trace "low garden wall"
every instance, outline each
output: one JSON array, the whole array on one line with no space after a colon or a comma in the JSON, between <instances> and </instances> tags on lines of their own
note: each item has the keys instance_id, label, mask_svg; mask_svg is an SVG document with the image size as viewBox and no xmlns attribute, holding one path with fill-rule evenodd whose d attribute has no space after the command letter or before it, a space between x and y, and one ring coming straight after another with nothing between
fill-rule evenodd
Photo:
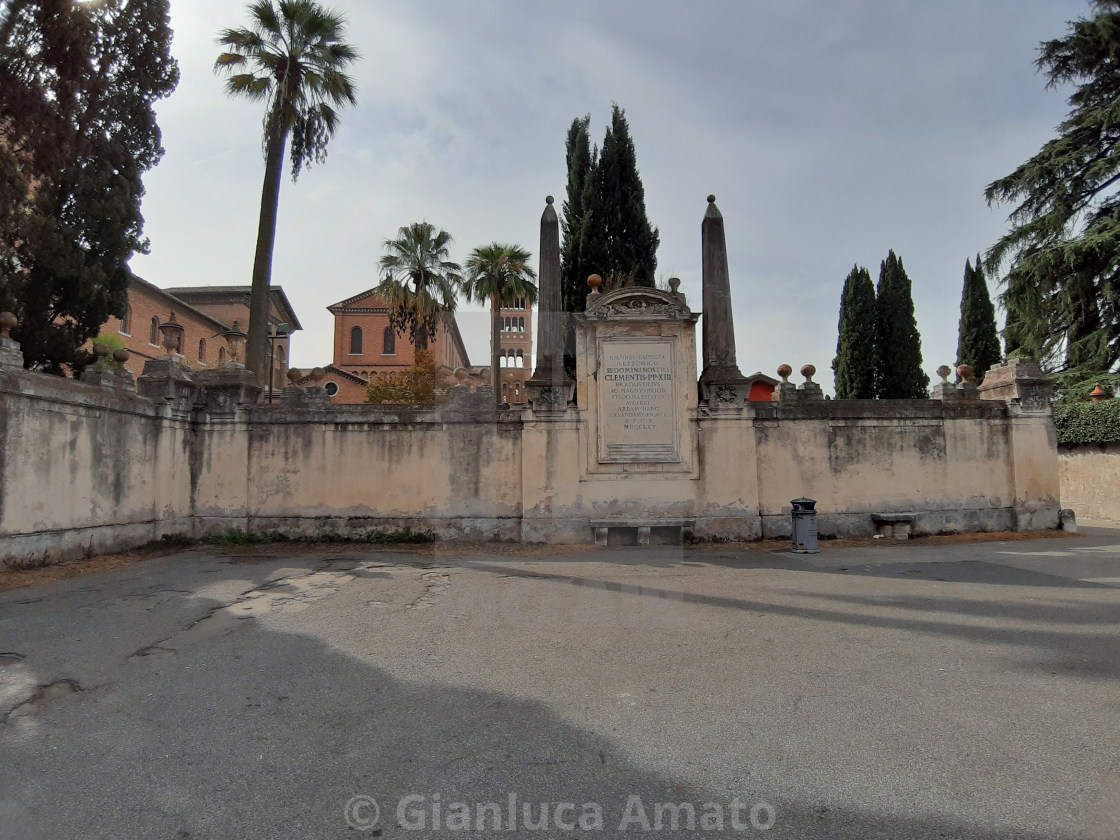
<instances>
[{"instance_id":1,"label":"low garden wall","mask_svg":"<svg viewBox=\"0 0 1120 840\"><path fill-rule=\"evenodd\" d=\"M1062 503L1076 512L1079 518L1120 521L1120 399L1110 399L1099 403L1085 402L1059 406L1055 409L1055 424L1059 446L1059 461Z\"/></svg>"},{"instance_id":2,"label":"low garden wall","mask_svg":"<svg viewBox=\"0 0 1120 840\"><path fill-rule=\"evenodd\" d=\"M872 533L874 513L913 512L915 534L1057 527L1059 464L1049 411L1030 411L998 401L817 401L749 405L734 416L693 414L687 421L696 451L691 467L677 472L598 472L587 454L593 430L577 408L548 421L530 411L496 412L487 393L454 388L450 403L436 410L365 406L334 406L299 395L276 406L260 406L237 380L199 385L171 369L141 380L143 396L130 391L128 377L102 377L89 384L6 367L0 369L0 558L13 563L38 563L131 547L172 536L196 538L227 530L277 531L290 536L356 536L408 527L446 538L540 542L591 542L593 520L662 517L691 520L698 540L748 539L789 534L790 500L805 495L818 500L822 536Z\"/></svg>"}]
</instances>

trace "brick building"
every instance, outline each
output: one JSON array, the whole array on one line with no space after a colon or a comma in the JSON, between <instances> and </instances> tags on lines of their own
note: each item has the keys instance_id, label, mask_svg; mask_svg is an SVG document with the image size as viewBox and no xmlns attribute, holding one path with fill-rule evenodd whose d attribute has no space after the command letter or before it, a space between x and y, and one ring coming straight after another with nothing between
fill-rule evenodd
<instances>
[{"instance_id":1,"label":"brick building","mask_svg":"<svg viewBox=\"0 0 1120 840\"><path fill-rule=\"evenodd\" d=\"M128 310L123 320L112 316L103 327L102 334L118 334L133 357L124 366L137 376L141 375L145 362L164 355L158 326L173 314L185 330L180 351L184 366L196 369L213 369L227 362L224 334L237 320L243 332L248 327L250 286L160 288L134 275L130 285ZM271 290L270 331L280 324L290 324L289 333L302 328L281 287L275 285ZM289 338L279 338L275 340L274 378L278 388L284 383L289 353Z\"/></svg>"},{"instance_id":2,"label":"brick building","mask_svg":"<svg viewBox=\"0 0 1120 840\"><path fill-rule=\"evenodd\" d=\"M332 363L324 368L328 375L323 386L334 402L342 404L365 403L366 386L373 375L407 369L415 363L415 349L406 336L399 336L389 325L389 304L371 289L327 307L334 317L334 358ZM447 316L427 348L433 353L436 363L453 371L459 368L471 369L470 361L454 316Z\"/></svg>"},{"instance_id":3,"label":"brick building","mask_svg":"<svg viewBox=\"0 0 1120 840\"><path fill-rule=\"evenodd\" d=\"M502 328L500 338L501 349L499 358L501 390L503 401L514 405L528 403L525 383L532 374L532 350L533 346L532 333L532 306L526 299L522 298L516 301L514 306L501 309Z\"/></svg>"}]
</instances>

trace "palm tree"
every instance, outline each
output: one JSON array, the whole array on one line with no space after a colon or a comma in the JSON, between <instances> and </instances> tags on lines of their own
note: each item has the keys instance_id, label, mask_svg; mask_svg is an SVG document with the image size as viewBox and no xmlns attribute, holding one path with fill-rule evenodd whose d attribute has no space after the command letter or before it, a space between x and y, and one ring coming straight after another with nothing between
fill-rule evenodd
<instances>
[{"instance_id":1,"label":"palm tree","mask_svg":"<svg viewBox=\"0 0 1120 840\"><path fill-rule=\"evenodd\" d=\"M312 0L258 0L247 7L251 25L220 31L217 42L226 49L217 58L214 71L227 76L226 89L229 95L265 103L264 146L266 165L253 270L246 365L262 379L266 374L269 296L280 187L287 143L291 139L290 159L294 181L305 165L325 160L327 145L339 126L338 108L356 103L355 83L344 71L360 54L343 40L347 23L341 15L327 10Z\"/></svg>"},{"instance_id":2,"label":"palm tree","mask_svg":"<svg viewBox=\"0 0 1120 840\"><path fill-rule=\"evenodd\" d=\"M436 334L439 322L444 313L454 312L457 304L457 295L463 282L461 265L449 260L449 246L453 238L446 232L425 221L401 227L395 239L385 239L384 247L387 253L378 261L382 279L375 291L390 304L390 325L401 335L407 328L412 343L417 350L427 349L429 339Z\"/></svg>"},{"instance_id":3,"label":"palm tree","mask_svg":"<svg viewBox=\"0 0 1120 840\"><path fill-rule=\"evenodd\" d=\"M526 298L531 304L537 300L536 274L528 264L532 254L518 245L494 242L473 250L467 261L468 276L464 285L464 292L468 300L490 300L492 312L492 337L491 367L496 403L502 403L498 378L500 353L501 309L512 304L518 298Z\"/></svg>"}]
</instances>

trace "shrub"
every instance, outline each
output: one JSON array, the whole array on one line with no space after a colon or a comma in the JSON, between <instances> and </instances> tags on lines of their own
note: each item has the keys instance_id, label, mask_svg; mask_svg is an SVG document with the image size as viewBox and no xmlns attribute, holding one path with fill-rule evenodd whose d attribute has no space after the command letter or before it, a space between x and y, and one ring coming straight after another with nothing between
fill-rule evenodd
<instances>
[{"instance_id":1,"label":"shrub","mask_svg":"<svg viewBox=\"0 0 1120 840\"><path fill-rule=\"evenodd\" d=\"M1120 399L1110 399L1099 403L1085 402L1064 402L1054 406L1054 420L1058 444L1089 444L1120 443Z\"/></svg>"}]
</instances>

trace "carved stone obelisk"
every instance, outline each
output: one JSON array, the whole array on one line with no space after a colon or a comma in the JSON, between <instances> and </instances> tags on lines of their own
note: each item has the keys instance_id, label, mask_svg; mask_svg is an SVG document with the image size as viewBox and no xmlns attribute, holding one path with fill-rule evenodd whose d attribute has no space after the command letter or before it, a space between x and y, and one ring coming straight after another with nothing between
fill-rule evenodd
<instances>
[{"instance_id":1,"label":"carved stone obelisk","mask_svg":"<svg viewBox=\"0 0 1120 840\"><path fill-rule=\"evenodd\" d=\"M739 369L737 363L726 241L723 217L715 203L715 195L708 195L708 207L702 223L703 370L700 378L701 402L710 409L739 409L748 400L750 385Z\"/></svg>"},{"instance_id":2,"label":"carved stone obelisk","mask_svg":"<svg viewBox=\"0 0 1120 840\"><path fill-rule=\"evenodd\" d=\"M548 195L541 221L538 315L537 360L533 375L525 384L533 410L537 412L563 412L572 399L575 384L564 370L561 289L560 234L558 217L553 205L554 198Z\"/></svg>"}]
</instances>

